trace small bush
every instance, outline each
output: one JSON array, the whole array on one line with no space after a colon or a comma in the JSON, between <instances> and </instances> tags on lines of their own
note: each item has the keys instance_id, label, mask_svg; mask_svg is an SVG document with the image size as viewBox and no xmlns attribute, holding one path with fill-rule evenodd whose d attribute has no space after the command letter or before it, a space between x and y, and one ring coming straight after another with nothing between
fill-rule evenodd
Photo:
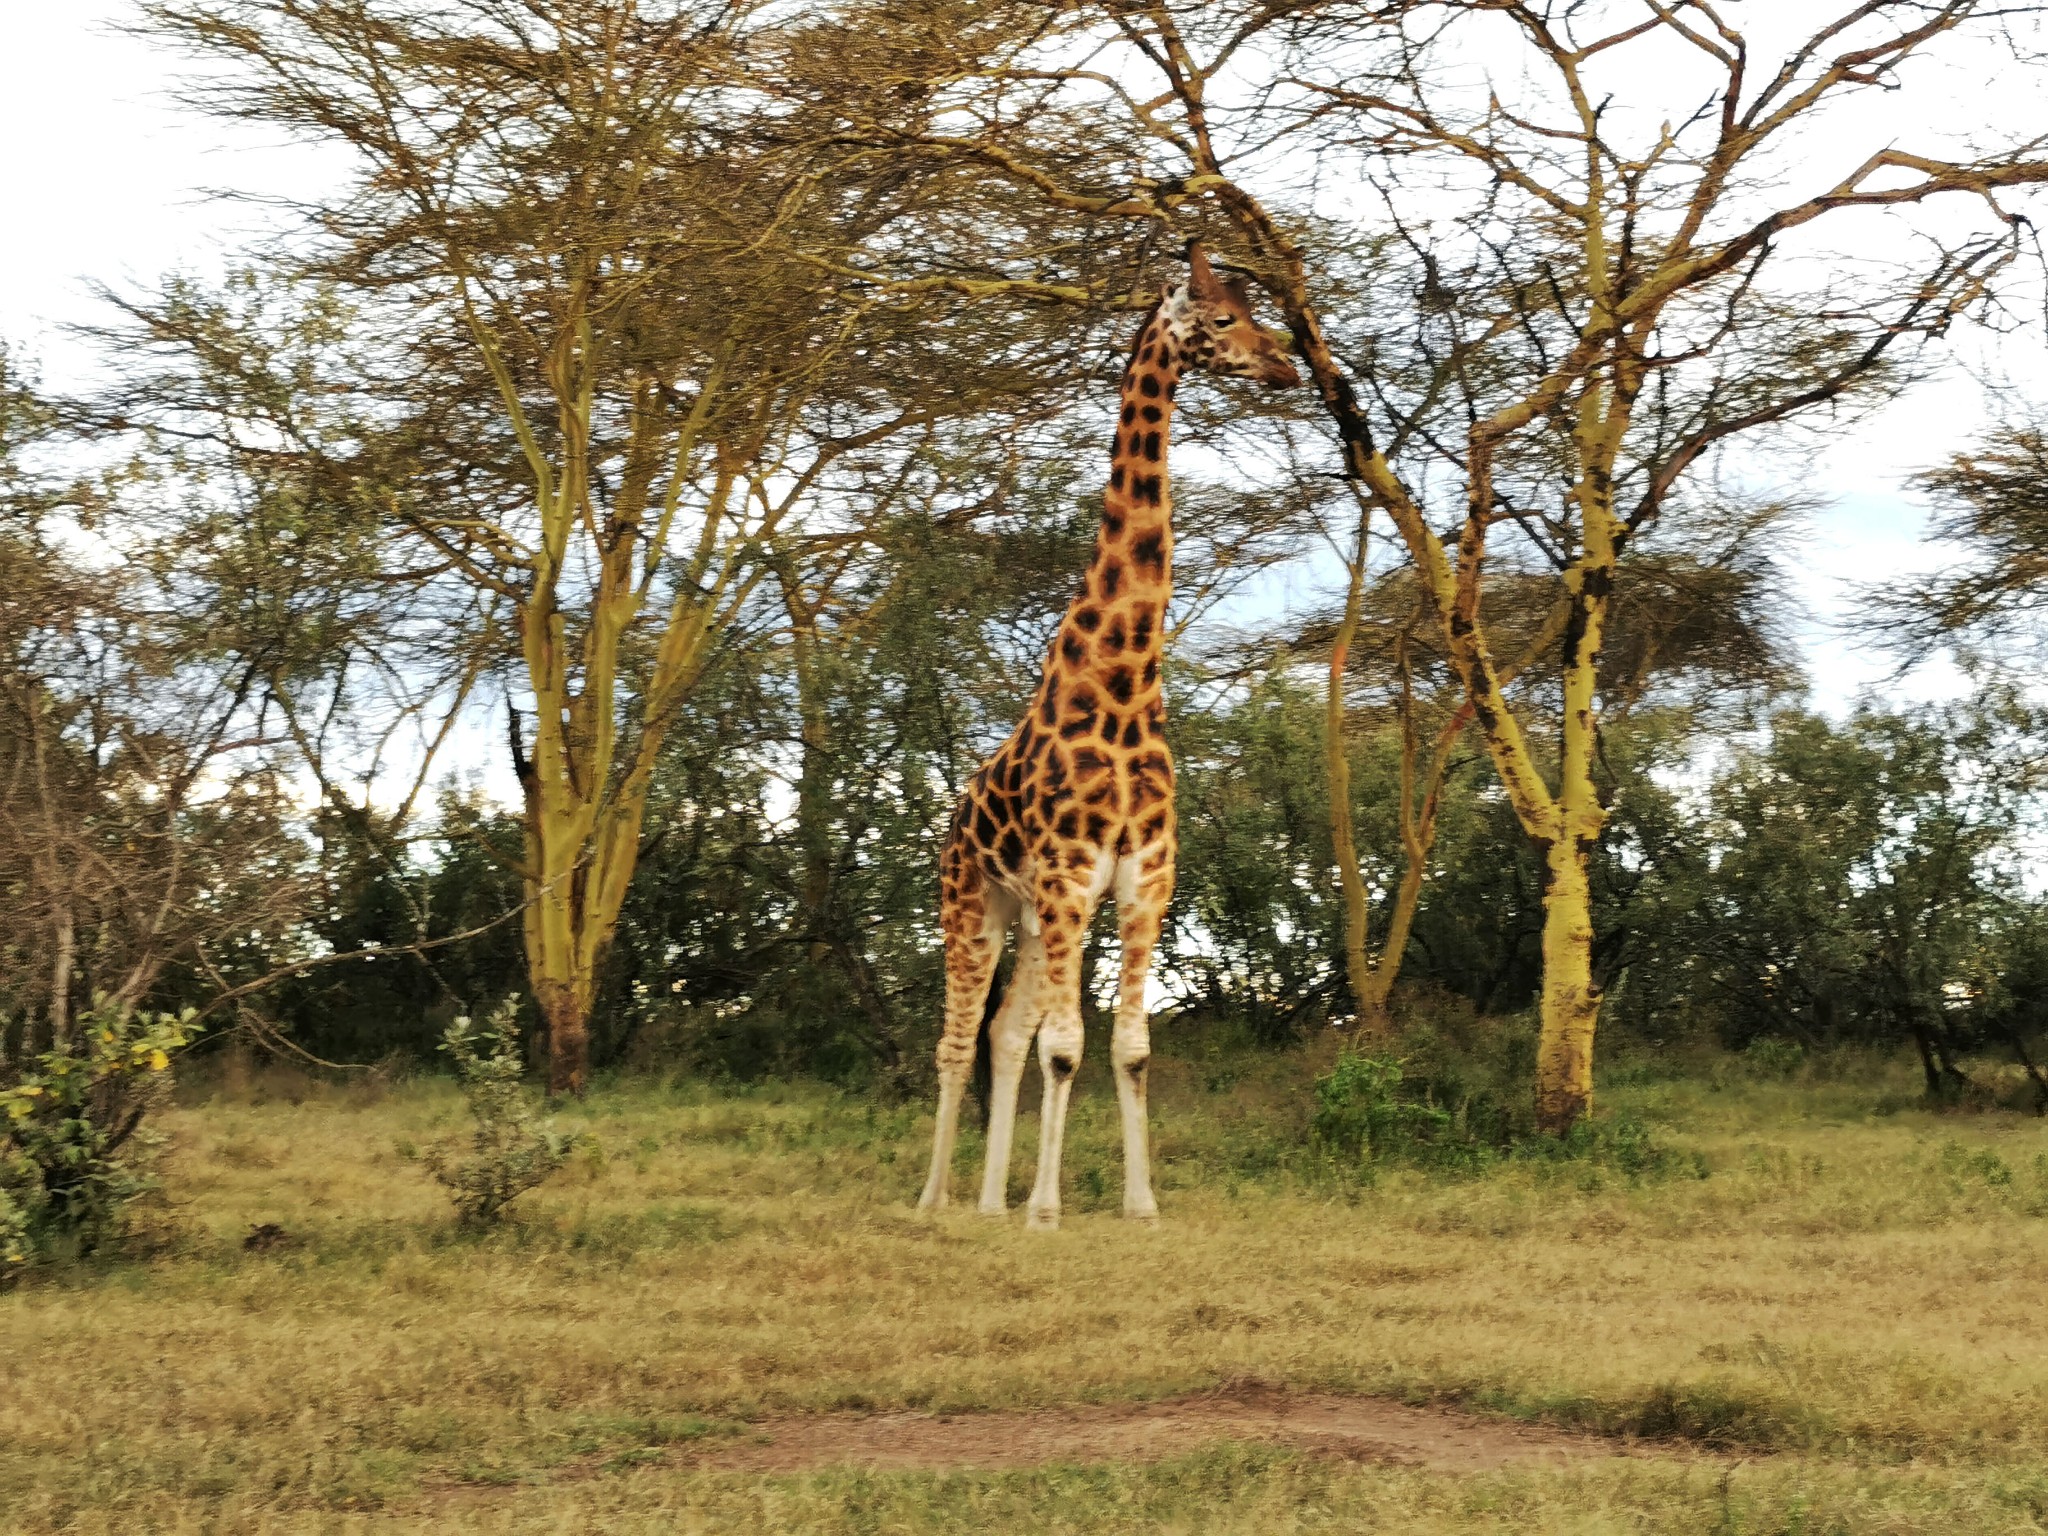
<instances>
[{"instance_id":1,"label":"small bush","mask_svg":"<svg viewBox=\"0 0 2048 1536\"><path fill-rule=\"evenodd\" d=\"M1761 1080L1776 1079L1791 1079L1805 1063L1806 1052L1798 1042L1778 1037L1762 1036L1751 1041L1742 1054L1744 1064L1751 1075Z\"/></svg>"},{"instance_id":2,"label":"small bush","mask_svg":"<svg viewBox=\"0 0 2048 1536\"><path fill-rule=\"evenodd\" d=\"M1403 1164L1456 1174L1479 1174L1506 1161L1582 1161L1614 1168L1632 1183L1680 1176L1707 1177L1706 1163L1696 1154L1681 1154L1661 1144L1646 1125L1632 1117L1581 1121L1562 1139L1535 1133L1488 1091L1462 1091L1454 1076L1410 1079L1400 1063L1345 1052L1331 1072L1315 1080L1316 1102L1309 1129L1312 1148L1369 1176L1377 1164Z\"/></svg>"},{"instance_id":3,"label":"small bush","mask_svg":"<svg viewBox=\"0 0 2048 1536\"><path fill-rule=\"evenodd\" d=\"M5 1182L0 1182L0 1284L5 1284L8 1278L19 1271L29 1258L32 1234L27 1211L11 1194Z\"/></svg>"},{"instance_id":4,"label":"small bush","mask_svg":"<svg viewBox=\"0 0 2048 1536\"><path fill-rule=\"evenodd\" d=\"M1626 1115L1611 1119L1580 1119L1564 1137L1534 1135L1517 1142L1512 1153L1518 1159L1536 1162L1580 1161L1608 1166L1620 1172L1630 1183L1654 1182L1675 1177L1708 1178L1710 1169L1697 1152L1681 1153L1659 1142L1650 1128L1636 1117Z\"/></svg>"},{"instance_id":5,"label":"small bush","mask_svg":"<svg viewBox=\"0 0 2048 1536\"><path fill-rule=\"evenodd\" d=\"M1315 1080L1316 1105L1310 1124L1311 1145L1326 1154L1359 1165L1392 1161L1462 1166L1487 1160L1490 1154L1451 1110L1425 1099L1402 1095L1403 1071L1399 1062L1347 1052L1341 1054L1331 1072Z\"/></svg>"},{"instance_id":6,"label":"small bush","mask_svg":"<svg viewBox=\"0 0 2048 1536\"><path fill-rule=\"evenodd\" d=\"M452 1058L475 1125L464 1157L459 1143L428 1147L420 1156L434 1177L448 1189L463 1223L482 1226L496 1222L513 1199L544 1182L568 1162L576 1139L562 1134L537 1113L521 1081L523 1069L516 1028L516 999L507 998L478 1031L468 1016L456 1017L445 1031L441 1048Z\"/></svg>"},{"instance_id":7,"label":"small bush","mask_svg":"<svg viewBox=\"0 0 2048 1536\"><path fill-rule=\"evenodd\" d=\"M37 1065L0 1090L0 1268L19 1268L35 1252L83 1256L118 1234L134 1201L157 1186L151 1169L161 1140L144 1129L146 1117L168 1097L172 1057L200 1031L191 1009L178 1016L129 1012L101 997L78 1019L75 1040L37 1057Z\"/></svg>"}]
</instances>

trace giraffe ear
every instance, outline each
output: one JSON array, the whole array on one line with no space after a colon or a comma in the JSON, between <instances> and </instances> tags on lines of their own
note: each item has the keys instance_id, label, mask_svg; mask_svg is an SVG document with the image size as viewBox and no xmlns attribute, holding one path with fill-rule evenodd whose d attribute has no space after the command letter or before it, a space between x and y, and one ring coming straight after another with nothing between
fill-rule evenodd
<instances>
[{"instance_id":1,"label":"giraffe ear","mask_svg":"<svg viewBox=\"0 0 2048 1536\"><path fill-rule=\"evenodd\" d=\"M1221 297L1222 289L1198 241L1190 241L1187 248L1187 257L1190 268L1190 293L1198 299L1212 302Z\"/></svg>"}]
</instances>

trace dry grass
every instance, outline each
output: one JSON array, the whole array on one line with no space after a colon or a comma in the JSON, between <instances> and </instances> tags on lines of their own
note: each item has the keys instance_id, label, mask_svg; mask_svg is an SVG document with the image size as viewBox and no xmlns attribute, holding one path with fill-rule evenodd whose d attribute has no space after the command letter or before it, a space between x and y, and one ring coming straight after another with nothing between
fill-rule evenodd
<instances>
[{"instance_id":1,"label":"dry grass","mask_svg":"<svg viewBox=\"0 0 2048 1536\"><path fill-rule=\"evenodd\" d=\"M1370 1187L1313 1165L1301 1149L1298 1063L1266 1060L1243 1074L1183 1059L1160 1065L1161 1228L1120 1222L1113 1101L1092 1072L1072 1130L1067 1229L1048 1239L962 1213L929 1223L912 1214L929 1120L811 1088L720 1095L694 1084L606 1089L571 1114L596 1144L501 1233L465 1238L408 1150L460 1124L460 1101L433 1082L375 1096L257 1089L186 1106L174 1116L180 1241L156 1259L28 1284L0 1301L0 1519L13 1529L956 1530L1337 1531L1361 1526L1420 1531L2036 1531L2048 1529L2048 1129L2032 1119L1893 1111L1870 1083L1615 1082L1604 1102L1640 1113L1709 1172L1637 1184L1598 1164L1510 1165L1473 1181L1391 1172ZM650 1451L771 1412L877 1407L1010 1407L1165 1395L1242 1377L1427 1400L1722 1449L1728 1456L1453 1476L1325 1463L1272 1449L1218 1446L1166 1467L760 1479L643 1465ZM290 1245L246 1254L239 1238L256 1222L281 1223Z\"/></svg>"}]
</instances>

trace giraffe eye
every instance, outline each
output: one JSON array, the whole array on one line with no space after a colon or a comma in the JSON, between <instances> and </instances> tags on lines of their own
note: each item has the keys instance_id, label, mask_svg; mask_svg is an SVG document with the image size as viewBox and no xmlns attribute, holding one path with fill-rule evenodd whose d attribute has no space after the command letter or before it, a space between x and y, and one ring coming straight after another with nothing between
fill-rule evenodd
<instances>
[{"instance_id":1,"label":"giraffe eye","mask_svg":"<svg viewBox=\"0 0 2048 1536\"><path fill-rule=\"evenodd\" d=\"M1237 323L1235 317L1226 315L1218 318L1215 323L1216 328L1220 330L1229 328Z\"/></svg>"}]
</instances>

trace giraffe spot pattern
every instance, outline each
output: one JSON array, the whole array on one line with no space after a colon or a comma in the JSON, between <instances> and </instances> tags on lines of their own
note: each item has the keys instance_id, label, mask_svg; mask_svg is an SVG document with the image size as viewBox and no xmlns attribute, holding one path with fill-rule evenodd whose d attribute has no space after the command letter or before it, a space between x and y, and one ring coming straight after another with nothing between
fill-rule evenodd
<instances>
[{"instance_id":1,"label":"giraffe spot pattern","mask_svg":"<svg viewBox=\"0 0 2048 1536\"><path fill-rule=\"evenodd\" d=\"M1187 329L1180 310L1162 309L1142 330L1125 373L1113 430L1114 446L1089 578L1052 640L1037 695L1009 741L971 778L939 864L949 980L957 973L965 990L984 989L995 951L984 929L993 884L1037 906L1049 964L1071 974L1095 899L1092 886L1104 854L1132 858L1139 868L1137 896L1148 908L1171 895L1174 861L1173 764L1164 739L1164 706L1158 692L1164 631L1164 584L1170 579L1172 535L1167 519L1167 429L1183 369L1201 365L1202 328ZM1127 946L1123 959L1125 983L1144 978L1152 940ZM1147 1062L1140 1056L1117 1064L1135 1080L1143 1077ZM1080 1053L1061 1054L1058 1071L1077 1070ZM948 1039L958 1026L949 998Z\"/></svg>"}]
</instances>

